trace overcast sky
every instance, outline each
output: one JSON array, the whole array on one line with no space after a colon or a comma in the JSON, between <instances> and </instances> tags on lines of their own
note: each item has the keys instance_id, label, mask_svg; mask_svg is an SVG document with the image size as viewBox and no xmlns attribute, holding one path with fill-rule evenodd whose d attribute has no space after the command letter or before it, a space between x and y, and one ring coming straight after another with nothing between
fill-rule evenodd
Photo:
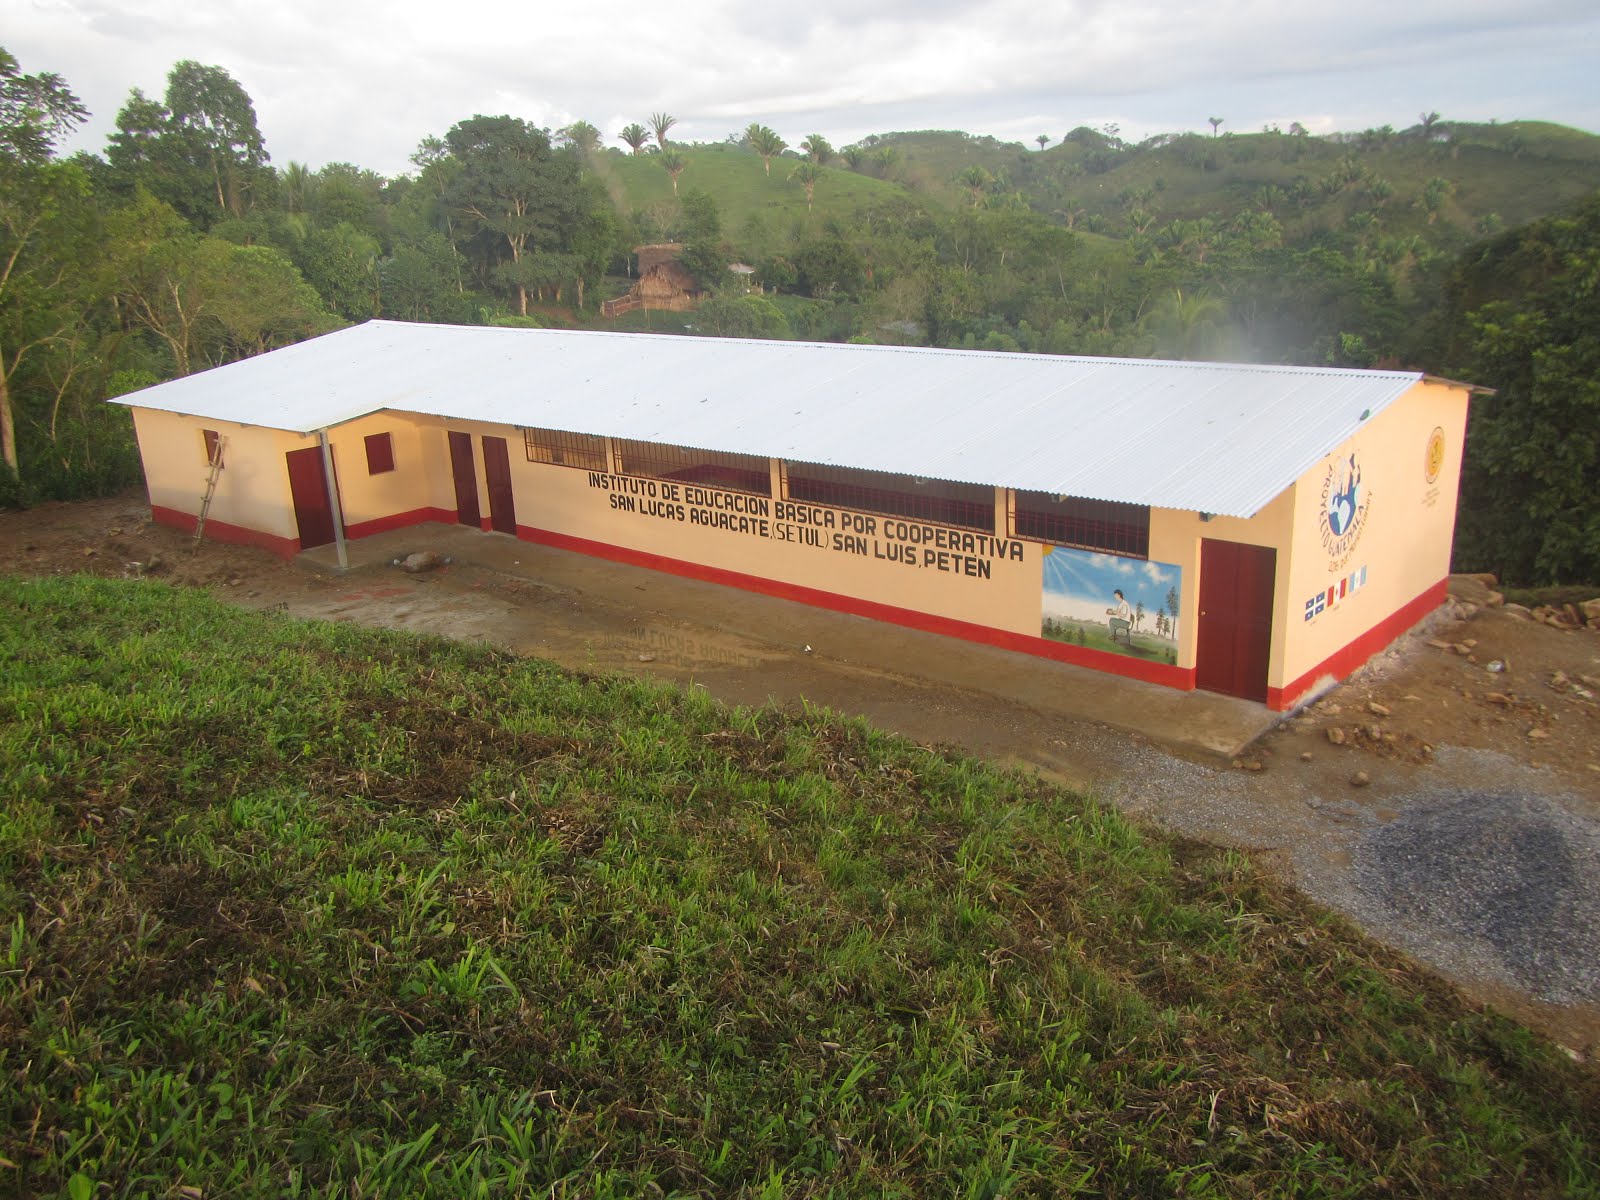
<instances>
[{"instance_id":1,"label":"overcast sky","mask_svg":"<svg viewBox=\"0 0 1600 1200\"><path fill-rule=\"evenodd\" d=\"M621 126L662 109L678 117L675 139L714 142L754 121L770 125L793 144L815 131L841 146L870 133L942 127L1021 141L1115 121L1126 139L1189 129L1209 133L1211 115L1239 133L1299 120L1314 133L1414 124L1423 109L1461 120L1543 119L1600 132L1600 4L1592 0L1359 0L1300 4L1277 0L961 0L681 0L587 0L448 3L386 0L7 0L0 40L27 72L56 71L92 110L91 123L69 146L99 151L132 87L159 98L172 65L185 58L225 68L251 95L274 163L348 161L391 175L405 170L417 142L471 115L509 113L553 129L581 117L597 125L612 146Z\"/></svg>"}]
</instances>

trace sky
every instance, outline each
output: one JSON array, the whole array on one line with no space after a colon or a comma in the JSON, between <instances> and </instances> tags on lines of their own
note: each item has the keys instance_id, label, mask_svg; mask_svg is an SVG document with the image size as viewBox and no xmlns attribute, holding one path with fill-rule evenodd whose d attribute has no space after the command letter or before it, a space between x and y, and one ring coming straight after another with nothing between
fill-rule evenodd
<instances>
[{"instance_id":1,"label":"sky","mask_svg":"<svg viewBox=\"0 0 1600 1200\"><path fill-rule=\"evenodd\" d=\"M0 40L27 72L54 71L84 100L93 117L65 148L100 151L131 88L159 98L172 65L186 58L227 70L251 96L274 163L347 161L390 175L404 173L419 141L475 114L511 114L554 129L580 118L597 125L612 146L618 129L660 110L677 116L674 140L716 142L756 121L771 126L793 144L816 132L840 147L871 133L953 128L1031 145L1040 133L1056 140L1075 127L1117 125L1125 140L1181 131L1210 132L1213 115L1226 133L1300 122L1315 134L1414 124L1425 110L1459 121L1545 119L1600 133L1600 5L1591 0L1370 0L1293 4L1280 0L875 0L583 2L476 0L458 7L428 0L7 0Z\"/></svg>"}]
</instances>

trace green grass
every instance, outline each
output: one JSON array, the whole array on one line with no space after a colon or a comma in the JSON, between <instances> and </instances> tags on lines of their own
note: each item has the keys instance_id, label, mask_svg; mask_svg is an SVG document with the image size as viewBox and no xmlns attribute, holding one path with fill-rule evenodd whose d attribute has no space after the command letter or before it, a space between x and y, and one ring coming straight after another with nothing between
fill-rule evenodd
<instances>
[{"instance_id":1,"label":"green grass","mask_svg":"<svg viewBox=\"0 0 1600 1200\"><path fill-rule=\"evenodd\" d=\"M759 156L729 145L715 145L673 146L687 163L678 181L678 196L697 189L713 197L718 206L725 234L744 252L754 256L760 251L753 245L776 236L786 240L794 231L819 230L830 219L847 220L858 208L899 192L896 186L849 170L841 164L827 166L815 187L812 208L808 211L803 187L789 177L799 160L781 157L773 159L769 176ZM595 168L622 213L676 204L672 184L656 154L634 156L612 150L596 159ZM752 237L750 218L755 217L765 233Z\"/></svg>"},{"instance_id":2,"label":"green grass","mask_svg":"<svg viewBox=\"0 0 1600 1200\"><path fill-rule=\"evenodd\" d=\"M573 674L482 648L232 610L204 595L155 585L62 578L0 585L0 1193L107 1196L590 1196L1592 1196L1600 1194L1597 1078L1516 1024L1466 1007L1436 981L1260 875L1238 854L1144 834L1092 801L822 712L727 711L699 692Z\"/></svg>"}]
</instances>

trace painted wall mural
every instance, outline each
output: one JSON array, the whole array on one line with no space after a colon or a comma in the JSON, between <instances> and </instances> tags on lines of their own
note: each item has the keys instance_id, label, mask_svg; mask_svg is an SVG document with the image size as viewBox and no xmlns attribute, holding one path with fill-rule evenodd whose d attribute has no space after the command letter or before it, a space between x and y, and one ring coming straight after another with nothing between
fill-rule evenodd
<instances>
[{"instance_id":1,"label":"painted wall mural","mask_svg":"<svg viewBox=\"0 0 1600 1200\"><path fill-rule=\"evenodd\" d=\"M1176 665L1182 569L1175 564L1121 557L1067 547L1045 546L1041 606L1041 635L1050 640Z\"/></svg>"}]
</instances>

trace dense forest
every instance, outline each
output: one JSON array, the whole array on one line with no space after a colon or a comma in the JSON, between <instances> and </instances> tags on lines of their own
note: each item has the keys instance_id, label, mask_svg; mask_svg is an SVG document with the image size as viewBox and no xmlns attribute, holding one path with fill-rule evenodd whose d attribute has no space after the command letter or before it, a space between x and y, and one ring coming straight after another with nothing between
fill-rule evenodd
<instances>
[{"instance_id":1,"label":"dense forest","mask_svg":"<svg viewBox=\"0 0 1600 1200\"><path fill-rule=\"evenodd\" d=\"M0 56L0 504L97 494L139 479L127 413L104 399L376 316L418 321L606 328L960 347L1002 351L1414 368L1496 389L1474 404L1456 564L1523 583L1600 582L1600 305L1600 137L1544 123L1464 124L1424 112L1413 126L1316 137L1301 128L1171 135L1130 144L1112 126L1037 137L1031 147L957 132L888 133L836 148L819 132L794 143L756 123L715 144L679 144L664 111L608 135L584 120L552 132L512 116L473 116L419 141L411 173L388 178L354 164L273 164L250 97L222 67L177 63L160 98L131 93L101 154L62 155L60 143L88 117L67 81ZM635 245L677 241L705 296L693 312L600 316L600 303L630 287Z\"/></svg>"}]
</instances>

